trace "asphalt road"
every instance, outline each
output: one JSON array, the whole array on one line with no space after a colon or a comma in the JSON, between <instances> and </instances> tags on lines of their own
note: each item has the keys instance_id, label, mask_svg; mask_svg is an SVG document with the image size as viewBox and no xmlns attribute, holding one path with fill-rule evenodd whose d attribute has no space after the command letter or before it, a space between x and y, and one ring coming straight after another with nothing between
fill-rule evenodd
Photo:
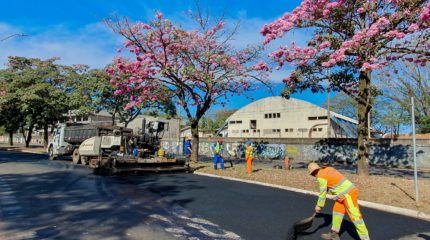
<instances>
[{"instance_id":1,"label":"asphalt road","mask_svg":"<svg viewBox=\"0 0 430 240\"><path fill-rule=\"evenodd\" d=\"M282 190L183 173L104 177L93 175L91 169L74 165L65 160L48 161L44 155L29 154L0 151L0 239L234 239L286 239L290 228L294 222L311 215L316 201L315 197ZM421 236L414 239L430 239L430 222L363 208L362 211L372 239L410 239L410 235ZM332 203L330 201L323 214L317 217L312 228L304 235L298 239L319 239L320 234L329 230L331 218L330 211ZM352 223L345 218L340 239L357 239Z\"/></svg>"}]
</instances>

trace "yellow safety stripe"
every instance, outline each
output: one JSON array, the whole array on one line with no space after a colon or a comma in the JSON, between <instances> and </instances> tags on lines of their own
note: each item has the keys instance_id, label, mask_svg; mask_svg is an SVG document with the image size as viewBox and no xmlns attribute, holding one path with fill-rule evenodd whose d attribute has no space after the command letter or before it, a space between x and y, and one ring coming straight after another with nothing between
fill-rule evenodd
<instances>
[{"instance_id":1,"label":"yellow safety stripe","mask_svg":"<svg viewBox=\"0 0 430 240\"><path fill-rule=\"evenodd\" d=\"M341 185L339 186L335 189L331 190L334 195L336 195L335 200L336 200L349 193L354 187L354 186L350 181L346 181Z\"/></svg>"},{"instance_id":2,"label":"yellow safety stripe","mask_svg":"<svg viewBox=\"0 0 430 240\"><path fill-rule=\"evenodd\" d=\"M331 189L335 189L341 185L348 180L345 178L343 178L338 184L332 187L331 188Z\"/></svg>"},{"instance_id":3,"label":"yellow safety stripe","mask_svg":"<svg viewBox=\"0 0 430 240\"><path fill-rule=\"evenodd\" d=\"M345 195L345 196L348 206L347 210L348 210L351 215L351 217L354 218L350 220L355 221L356 221L360 219L360 214L359 210L354 204L350 195L348 194Z\"/></svg>"},{"instance_id":4,"label":"yellow safety stripe","mask_svg":"<svg viewBox=\"0 0 430 240\"><path fill-rule=\"evenodd\" d=\"M322 208L323 206L324 208L327 192L327 180L323 178L317 178L318 184L319 182L319 187L320 191L318 200L317 205L318 206Z\"/></svg>"},{"instance_id":5,"label":"yellow safety stripe","mask_svg":"<svg viewBox=\"0 0 430 240\"><path fill-rule=\"evenodd\" d=\"M344 216L344 214L336 212L333 212L332 214L343 218Z\"/></svg>"}]
</instances>

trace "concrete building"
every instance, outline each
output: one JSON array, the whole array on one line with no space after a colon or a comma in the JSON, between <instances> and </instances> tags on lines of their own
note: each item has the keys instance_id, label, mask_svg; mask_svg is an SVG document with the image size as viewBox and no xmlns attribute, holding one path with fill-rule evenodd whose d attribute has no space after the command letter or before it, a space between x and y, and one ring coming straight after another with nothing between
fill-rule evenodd
<instances>
[{"instance_id":1,"label":"concrete building","mask_svg":"<svg viewBox=\"0 0 430 240\"><path fill-rule=\"evenodd\" d=\"M269 97L251 103L240 109L228 118L224 127L220 129L219 133L224 133L223 136L228 137L251 138L327 138L328 134L332 138L357 138L357 121L334 112L330 112L330 133L328 133L328 114L326 109L305 101L293 98L287 99L280 97Z\"/></svg>"}]
</instances>

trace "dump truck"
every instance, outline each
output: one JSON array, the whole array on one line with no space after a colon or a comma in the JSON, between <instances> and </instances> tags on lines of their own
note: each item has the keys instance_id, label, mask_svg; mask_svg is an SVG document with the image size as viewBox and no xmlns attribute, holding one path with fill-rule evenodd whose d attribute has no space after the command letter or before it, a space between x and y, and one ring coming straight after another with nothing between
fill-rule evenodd
<instances>
[{"instance_id":1,"label":"dump truck","mask_svg":"<svg viewBox=\"0 0 430 240\"><path fill-rule=\"evenodd\" d=\"M81 143L85 140L94 136L98 136L105 135L112 131L116 128L110 125L94 124L75 124L77 123L70 124L62 123L58 124L54 130L54 135L52 141L48 145L47 149L48 155L50 160L54 160L60 156L72 156L73 163L78 164L80 163L85 165L87 162L82 161L78 157L78 149Z\"/></svg>"},{"instance_id":2,"label":"dump truck","mask_svg":"<svg viewBox=\"0 0 430 240\"><path fill-rule=\"evenodd\" d=\"M81 143L78 150L78 155L79 161L86 162L94 169L94 174L105 175L110 175L122 172L136 172L149 171L153 172L166 171L189 171L190 167L186 161L181 159L175 158L175 156L170 154L165 154L164 149L160 145L160 140L165 128L165 122L155 121L143 124L142 132L136 134L130 129L120 127L116 128L111 131L105 131L102 135L89 138Z\"/></svg>"}]
</instances>

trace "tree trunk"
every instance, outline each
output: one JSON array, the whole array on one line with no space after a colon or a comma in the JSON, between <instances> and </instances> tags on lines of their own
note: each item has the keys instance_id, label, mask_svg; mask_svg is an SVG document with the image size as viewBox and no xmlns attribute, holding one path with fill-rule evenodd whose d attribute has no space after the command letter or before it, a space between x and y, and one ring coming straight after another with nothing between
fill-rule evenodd
<instances>
[{"instance_id":1,"label":"tree trunk","mask_svg":"<svg viewBox=\"0 0 430 240\"><path fill-rule=\"evenodd\" d=\"M43 145L44 143L44 148L46 149L48 145L49 137L48 126L46 123L44 126L44 131L43 138L44 142Z\"/></svg>"},{"instance_id":2,"label":"tree trunk","mask_svg":"<svg viewBox=\"0 0 430 240\"><path fill-rule=\"evenodd\" d=\"M9 134L9 145L12 146L13 146L13 131L10 131Z\"/></svg>"},{"instance_id":3,"label":"tree trunk","mask_svg":"<svg viewBox=\"0 0 430 240\"><path fill-rule=\"evenodd\" d=\"M198 121L191 123L192 143L191 161L197 163L198 161L199 140L198 127Z\"/></svg>"},{"instance_id":4,"label":"tree trunk","mask_svg":"<svg viewBox=\"0 0 430 240\"><path fill-rule=\"evenodd\" d=\"M370 70L365 72L360 72L359 81L359 88L358 117L358 126L357 130L358 136L358 145L357 168L357 175L369 175L368 168L368 149L367 145L368 139L368 114L371 108L370 102L371 98L370 89Z\"/></svg>"},{"instance_id":5,"label":"tree trunk","mask_svg":"<svg viewBox=\"0 0 430 240\"><path fill-rule=\"evenodd\" d=\"M23 127L21 128L23 136L24 136L25 143L25 147L28 148L32 138L33 125L31 125L28 130L28 132L26 136L25 133L25 129Z\"/></svg>"}]
</instances>

